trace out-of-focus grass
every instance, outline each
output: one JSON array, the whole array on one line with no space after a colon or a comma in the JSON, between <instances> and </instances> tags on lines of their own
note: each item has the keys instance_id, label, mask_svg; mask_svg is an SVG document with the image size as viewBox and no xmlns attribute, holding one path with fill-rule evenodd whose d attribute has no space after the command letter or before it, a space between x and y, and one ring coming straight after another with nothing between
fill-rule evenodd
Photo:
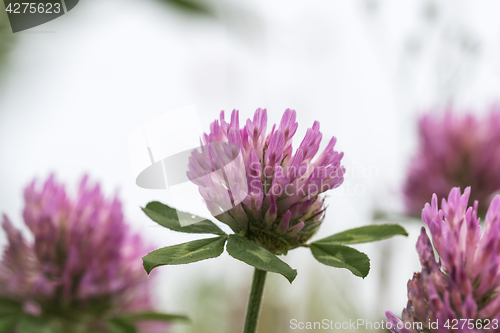
<instances>
[{"instance_id":1,"label":"out-of-focus grass","mask_svg":"<svg viewBox=\"0 0 500 333\"><path fill-rule=\"evenodd\" d=\"M288 296L284 299L283 291L279 292L280 286L285 287L280 279L272 279L266 288L266 296L259 326L259 332L266 333L287 333L292 331L291 324L291 320L295 319L299 322L317 322L321 323L325 319L335 322L349 322L350 319L354 321L358 318L366 318L357 308L350 295L348 283L335 278L335 274L325 276L313 269L305 273L309 282L306 289L301 290L292 296ZM318 332L324 332L326 329L297 329L297 331ZM342 329L341 332L366 332L361 328L356 330Z\"/></svg>"},{"instance_id":2,"label":"out-of-focus grass","mask_svg":"<svg viewBox=\"0 0 500 333\"><path fill-rule=\"evenodd\" d=\"M358 318L369 319L359 311L349 292L349 287L345 282L330 275L326 277L314 271L310 271L308 279L314 282L309 284L306 290L295 290L298 286L289 285L279 276L268 275L258 330L259 333L287 333L291 331L290 322L292 318L304 322L320 322L324 319L333 320L333 322L349 322L350 319L354 321ZM251 280L251 275L248 280L248 288L230 288L224 281L212 280L201 280L194 286L185 286L186 294L182 305L191 320L191 324L176 325L172 333L233 333L242 331ZM342 330L342 332L373 332L377 330L367 330L361 328L357 330ZM317 330L306 330L310 332L325 332L324 328ZM287 295L291 287L294 295Z\"/></svg>"},{"instance_id":3,"label":"out-of-focus grass","mask_svg":"<svg viewBox=\"0 0 500 333\"><path fill-rule=\"evenodd\" d=\"M246 291L240 290L231 290L224 281L218 280L201 280L194 285L185 286L185 297L182 305L186 310L184 311L189 317L191 321L189 324L176 325L173 329L173 333L233 333L241 331L246 303Z\"/></svg>"}]
</instances>

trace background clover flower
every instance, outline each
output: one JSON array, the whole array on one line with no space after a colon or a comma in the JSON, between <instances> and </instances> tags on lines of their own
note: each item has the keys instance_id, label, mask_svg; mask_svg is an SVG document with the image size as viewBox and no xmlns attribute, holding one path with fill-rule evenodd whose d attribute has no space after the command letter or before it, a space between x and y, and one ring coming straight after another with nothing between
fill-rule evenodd
<instances>
[{"instance_id":1,"label":"background clover flower","mask_svg":"<svg viewBox=\"0 0 500 333\"><path fill-rule=\"evenodd\" d=\"M84 327L83 332L107 332L104 319L126 313L151 310L152 304L149 294L149 282L141 266L141 255L147 253L147 249L138 235L133 235L124 221L120 201L116 198L109 200L104 198L98 185L90 187L85 176L82 180L75 198L69 198L63 186L57 183L52 176L45 183L41 189L33 182L24 191L25 205L23 213L24 222L33 234L33 242L26 241L20 232L14 227L5 215L2 225L7 235L8 243L0 263L0 299L22 303L26 311L34 315L45 317L60 323L54 327L67 331L77 331L77 327ZM149 325L152 330L159 327L155 325Z\"/></svg>"},{"instance_id":2,"label":"background clover flower","mask_svg":"<svg viewBox=\"0 0 500 333\"><path fill-rule=\"evenodd\" d=\"M448 193L449 189L456 186L464 188L471 185L474 190L473 199L479 201L478 214L483 217L494 194L500 190L500 139L500 110L495 106L488 115L481 118L470 114L462 115L453 115L450 111L443 116L425 115L420 118L418 128L420 141L418 151L412 160L403 189L406 209L409 214L419 215L421 209L433 192L440 197L445 197Z\"/></svg>"},{"instance_id":3,"label":"background clover flower","mask_svg":"<svg viewBox=\"0 0 500 333\"><path fill-rule=\"evenodd\" d=\"M267 110L258 108L252 120L248 119L244 126L240 128L238 111L233 110L230 121L225 120L223 110L220 116L220 121L216 120L210 125L210 132L203 137L201 151L194 151L190 159L188 177L199 186L199 190L212 214L219 220L230 226L234 232L259 244L275 254L283 254L307 241L317 230L323 220L325 208L320 194L330 189L334 189L342 184L345 170L340 164L343 154L334 150L336 139L332 138L323 152L317 155L322 138L319 122L315 121L294 153L292 141L298 127L295 110L286 109L279 126L274 125L267 133ZM230 167L224 168L230 161L234 161Z\"/></svg>"},{"instance_id":4,"label":"background clover flower","mask_svg":"<svg viewBox=\"0 0 500 333\"><path fill-rule=\"evenodd\" d=\"M397 333L417 332L411 323L421 322L425 332L467 332L498 331L500 327L500 288L500 195L495 196L486 214L483 233L477 215L478 203L474 201L474 206L467 208L470 192L469 186L462 196L459 188L453 188L449 194L448 200L443 200L439 210L437 195L433 195L431 204L426 204L422 212L422 218L432 237L432 244L423 226L417 245L417 249L422 267L422 272L414 274L413 279L408 282L408 303L402 314L402 322L390 312L386 313L388 320L393 326L392 332ZM454 320L471 319L464 326L462 321L453 329ZM439 256L439 262L435 259L434 248ZM429 327L429 323L437 322L438 326Z\"/></svg>"}]
</instances>

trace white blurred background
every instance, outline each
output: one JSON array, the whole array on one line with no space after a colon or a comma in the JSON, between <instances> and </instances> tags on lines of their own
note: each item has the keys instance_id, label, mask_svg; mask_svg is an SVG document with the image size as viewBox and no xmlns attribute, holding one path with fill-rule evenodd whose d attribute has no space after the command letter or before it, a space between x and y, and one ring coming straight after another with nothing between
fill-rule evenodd
<instances>
[{"instance_id":1,"label":"white blurred background","mask_svg":"<svg viewBox=\"0 0 500 333\"><path fill-rule=\"evenodd\" d=\"M167 191L141 189L135 185L128 152L128 136L137 125L163 113L195 103L205 130L222 110L240 109L240 118L250 118L257 107L267 108L272 123L278 122L286 107L297 110L299 129L295 137L296 146L315 119L320 121L325 145L332 135L338 138L337 148L345 153L344 164L349 172L344 185L329 194L327 217L316 238L349 228L369 224L375 211L402 212L400 189L416 140L416 118L419 113L448 105L482 113L500 97L500 5L498 1L333 0L315 1L259 1L213 0L204 3L213 14L192 14L156 0L81 0L78 6L62 18L17 34L0 77L0 210L21 227L22 189L35 177L43 181L51 171L74 190L84 172L103 184L108 196L119 191L129 223L157 248L190 240L194 236L174 233L155 225L138 208L153 200L172 203ZM372 271L364 281L346 271L323 266L315 261L305 248L293 251L284 259L300 273L292 285L279 275L270 275L266 293L262 332L288 332L290 319L309 321L326 318L381 320L386 309L399 314L406 303L406 283L419 266L414 246L421 224L404 224L411 237L399 237L379 244L356 246L371 257ZM229 322L240 325L253 270L223 254L220 258L189 265L159 268L155 295L162 310L187 314L195 319L194 327L175 327L177 332L234 332ZM1 32L0 39L11 39L11 32ZM5 235L0 232L0 246L5 245Z\"/></svg>"}]
</instances>

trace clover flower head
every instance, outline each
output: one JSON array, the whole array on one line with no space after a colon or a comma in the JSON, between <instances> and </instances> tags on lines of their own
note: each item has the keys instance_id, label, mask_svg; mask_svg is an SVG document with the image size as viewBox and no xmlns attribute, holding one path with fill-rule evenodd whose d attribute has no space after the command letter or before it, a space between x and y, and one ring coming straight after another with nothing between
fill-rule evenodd
<instances>
[{"instance_id":1,"label":"clover flower head","mask_svg":"<svg viewBox=\"0 0 500 333\"><path fill-rule=\"evenodd\" d=\"M478 201L471 207L467 207L471 191L469 186L462 195L459 188L452 188L447 200L443 199L439 210L437 194L433 195L431 203L427 203L422 212L422 220L431 233L432 243L423 227L417 243L417 249L423 271L414 274L413 279L408 282L408 303L402 314L402 321L388 311L386 315L394 333L409 333L420 332L413 323L422 323L425 332L482 332L482 327L489 323L487 331L497 331L500 327L500 241L500 195L494 198L486 214L483 233L478 216ZM434 249L440 257L438 262L435 257ZM466 325L462 325L465 319ZM459 325L453 325L458 321Z\"/></svg>"},{"instance_id":2,"label":"clover flower head","mask_svg":"<svg viewBox=\"0 0 500 333\"><path fill-rule=\"evenodd\" d=\"M243 127L240 127L239 112L233 109L230 120L226 121L223 110L219 118L210 125L210 133L203 135L200 151L193 151L190 159L188 177L199 187L199 191L213 216L230 226L235 233L254 241L275 254L283 254L307 241L318 229L323 220L325 210L324 199L320 194L330 189L334 189L342 184L345 170L340 164L343 154L334 150L336 139L332 138L323 152L317 155L322 138L319 121L314 122L295 152L292 146L292 140L298 126L295 110L286 109L278 126L274 125L268 133L267 110L258 108L252 120L248 119Z\"/></svg>"},{"instance_id":3,"label":"clover flower head","mask_svg":"<svg viewBox=\"0 0 500 333\"><path fill-rule=\"evenodd\" d=\"M429 114L421 117L418 124L419 138L419 146L418 151L412 160L403 189L406 209L409 214L419 215L421 209L433 192L440 197L445 197L448 193L450 188L471 186L474 190L473 199L479 201L478 214L483 217L490 202L494 195L500 191L500 146L500 111L497 107L493 107L488 115L482 118L471 114L457 115L448 112L442 116Z\"/></svg>"},{"instance_id":4,"label":"clover flower head","mask_svg":"<svg viewBox=\"0 0 500 333\"><path fill-rule=\"evenodd\" d=\"M0 263L0 297L24 304L27 309L36 309L35 313L57 317L93 318L97 322L102 318L126 312L152 310L152 303L149 296L149 282L141 264L141 258L148 250L138 235L133 234L125 223L120 202L117 198L111 200L104 198L98 185L90 186L84 176L74 199L68 196L63 186L57 183L52 175L40 189L34 181L24 191L25 205L23 213L24 222L33 235L33 241L29 243L4 215L2 225L7 235L8 243Z\"/></svg>"}]
</instances>

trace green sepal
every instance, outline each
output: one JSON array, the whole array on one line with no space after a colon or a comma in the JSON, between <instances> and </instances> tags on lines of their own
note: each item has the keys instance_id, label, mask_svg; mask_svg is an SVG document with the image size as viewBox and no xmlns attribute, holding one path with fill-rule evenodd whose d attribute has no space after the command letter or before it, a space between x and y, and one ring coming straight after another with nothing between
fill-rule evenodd
<instances>
[{"instance_id":1,"label":"green sepal","mask_svg":"<svg viewBox=\"0 0 500 333\"><path fill-rule=\"evenodd\" d=\"M279 273L288 279L290 283L294 280L297 274L297 271L284 262L271 252L257 244L247 239L235 234L231 234L226 247L227 251L231 256L256 268L261 270Z\"/></svg>"}]
</instances>

